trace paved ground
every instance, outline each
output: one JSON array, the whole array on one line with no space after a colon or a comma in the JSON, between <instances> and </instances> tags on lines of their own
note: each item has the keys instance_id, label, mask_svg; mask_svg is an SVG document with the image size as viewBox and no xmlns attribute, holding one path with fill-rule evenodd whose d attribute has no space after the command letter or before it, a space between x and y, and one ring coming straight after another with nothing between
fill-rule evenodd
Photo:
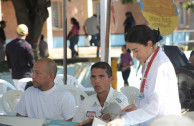
<instances>
[{"instance_id":1,"label":"paved ground","mask_svg":"<svg viewBox=\"0 0 194 126\"><path fill-rule=\"evenodd\" d=\"M96 47L92 46L94 47L79 47L78 52L79 50L79 57L83 58L88 57L88 58L91 57L96 57ZM63 57L63 48L56 48L54 49L53 50L51 55L50 53L50 58L58 59L62 59ZM121 53L121 47L112 47L110 51L111 57L119 57ZM71 58L71 51L68 47L67 52L67 58Z\"/></svg>"}]
</instances>

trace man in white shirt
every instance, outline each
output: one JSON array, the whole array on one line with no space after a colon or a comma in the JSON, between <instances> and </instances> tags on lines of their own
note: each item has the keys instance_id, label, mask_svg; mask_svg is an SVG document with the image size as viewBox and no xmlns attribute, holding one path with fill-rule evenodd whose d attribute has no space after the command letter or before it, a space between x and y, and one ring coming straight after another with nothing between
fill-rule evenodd
<instances>
[{"instance_id":1,"label":"man in white shirt","mask_svg":"<svg viewBox=\"0 0 194 126\"><path fill-rule=\"evenodd\" d=\"M128 104L128 102L127 97L123 94L118 92L111 87L111 83L112 83L114 78L112 75L112 70L109 64L105 62L98 62L91 66L91 82L95 90L96 94L94 94L85 99L80 107L79 113L76 116L76 117L75 121L80 123L76 126L91 124L93 120L93 117L99 117L103 118L102 115L107 113L103 113L103 110L108 107L110 103L114 103L111 101L117 102L118 100L121 108L117 107L116 109L121 109L125 108ZM110 115L110 118L114 116L112 115Z\"/></svg>"},{"instance_id":2,"label":"man in white shirt","mask_svg":"<svg viewBox=\"0 0 194 126\"><path fill-rule=\"evenodd\" d=\"M32 77L33 81L33 86L28 88L24 93L19 102L16 108L17 116L24 116L36 118L45 118L55 120L61 120L72 121L76 109L75 100L72 94L68 91L62 88L61 88L54 84L54 79L56 75L57 69L56 63L53 60L49 59L42 59L37 61L33 68L33 73Z\"/></svg>"},{"instance_id":3,"label":"man in white shirt","mask_svg":"<svg viewBox=\"0 0 194 126\"><path fill-rule=\"evenodd\" d=\"M90 43L91 47L94 42L95 47L96 45L97 47L97 55L95 56L99 57L100 41L100 36L99 32L100 30L100 26L99 21L96 14L94 14L94 15L86 20L83 29L84 27L84 31L86 36L91 35L92 37L90 41Z\"/></svg>"}]
</instances>

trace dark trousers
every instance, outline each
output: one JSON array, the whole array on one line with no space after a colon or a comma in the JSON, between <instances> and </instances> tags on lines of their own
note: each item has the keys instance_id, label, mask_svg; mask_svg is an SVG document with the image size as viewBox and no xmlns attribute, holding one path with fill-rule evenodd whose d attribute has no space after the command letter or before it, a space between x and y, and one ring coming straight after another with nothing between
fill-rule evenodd
<instances>
[{"instance_id":1,"label":"dark trousers","mask_svg":"<svg viewBox=\"0 0 194 126\"><path fill-rule=\"evenodd\" d=\"M128 80L131 70L129 69L127 70L122 72L122 76L124 81L124 84L128 84Z\"/></svg>"},{"instance_id":2,"label":"dark trousers","mask_svg":"<svg viewBox=\"0 0 194 126\"><path fill-rule=\"evenodd\" d=\"M79 36L75 36L71 38L70 41L70 47L72 54L72 58L76 56L76 52L77 53L75 49L75 45L78 44Z\"/></svg>"},{"instance_id":3,"label":"dark trousers","mask_svg":"<svg viewBox=\"0 0 194 126\"><path fill-rule=\"evenodd\" d=\"M96 57L100 57L99 56L100 42L100 34L98 33L99 34L91 35L92 37L90 41L90 45L92 46L94 42L95 47L96 46L97 46L97 50Z\"/></svg>"}]
</instances>

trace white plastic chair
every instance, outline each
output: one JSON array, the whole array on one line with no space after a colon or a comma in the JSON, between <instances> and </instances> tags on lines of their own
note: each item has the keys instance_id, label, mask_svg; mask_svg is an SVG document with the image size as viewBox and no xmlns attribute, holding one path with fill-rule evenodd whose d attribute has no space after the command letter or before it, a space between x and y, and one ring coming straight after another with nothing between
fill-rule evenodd
<instances>
[{"instance_id":1,"label":"white plastic chair","mask_svg":"<svg viewBox=\"0 0 194 126\"><path fill-rule=\"evenodd\" d=\"M2 94L6 92L10 89L15 90L16 88L10 83L4 80L0 79L0 95L4 95Z\"/></svg>"},{"instance_id":2,"label":"white plastic chair","mask_svg":"<svg viewBox=\"0 0 194 126\"><path fill-rule=\"evenodd\" d=\"M69 91L70 91L75 98L76 102L76 106L79 107L81 103L81 101L88 97L88 95L82 90L72 85L60 85L60 86Z\"/></svg>"},{"instance_id":3,"label":"white plastic chair","mask_svg":"<svg viewBox=\"0 0 194 126\"><path fill-rule=\"evenodd\" d=\"M70 92L71 92L75 99L76 103L76 111L75 115L76 115L78 114L80 105L82 101L83 100L89 96L82 90L72 85L58 85L61 87L69 91ZM76 119L75 117L77 116L75 116L73 119L74 122Z\"/></svg>"},{"instance_id":4,"label":"white plastic chair","mask_svg":"<svg viewBox=\"0 0 194 126\"><path fill-rule=\"evenodd\" d=\"M27 82L32 81L32 78L23 78L19 80L17 84L17 88L16 86L17 90L19 90L24 91L25 89L25 85L26 87Z\"/></svg>"},{"instance_id":5,"label":"white plastic chair","mask_svg":"<svg viewBox=\"0 0 194 126\"><path fill-rule=\"evenodd\" d=\"M5 93L4 94L2 98L2 102L3 108L7 115L16 115L16 111L15 110L16 106L18 103L23 93L22 91L16 90L11 90Z\"/></svg>"},{"instance_id":6,"label":"white plastic chair","mask_svg":"<svg viewBox=\"0 0 194 126\"><path fill-rule=\"evenodd\" d=\"M3 94L7 92L7 91L11 89L11 90L15 90L16 89L13 85L6 81L2 79L0 79L0 101L2 98ZM4 114L5 112L3 109L2 102L0 102L0 114Z\"/></svg>"},{"instance_id":7,"label":"white plastic chair","mask_svg":"<svg viewBox=\"0 0 194 126\"><path fill-rule=\"evenodd\" d=\"M124 96L125 94L128 99L129 104L135 104L137 102L139 94L139 89L135 87L129 86L125 86L127 87L123 87L119 90L124 94Z\"/></svg>"},{"instance_id":8,"label":"white plastic chair","mask_svg":"<svg viewBox=\"0 0 194 126\"><path fill-rule=\"evenodd\" d=\"M75 87L80 88L84 91L94 91L93 87L85 88L87 87L82 86L82 84L78 82L76 78L70 75L67 75L67 85L73 85ZM55 80L54 81L55 83L60 85L64 85L64 75L62 74L57 74Z\"/></svg>"}]
</instances>

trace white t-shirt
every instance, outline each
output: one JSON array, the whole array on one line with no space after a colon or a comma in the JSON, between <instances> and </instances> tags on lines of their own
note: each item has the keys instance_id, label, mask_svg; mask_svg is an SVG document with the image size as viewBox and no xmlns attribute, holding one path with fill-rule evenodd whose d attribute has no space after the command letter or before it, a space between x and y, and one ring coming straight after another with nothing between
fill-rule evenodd
<instances>
[{"instance_id":1,"label":"white t-shirt","mask_svg":"<svg viewBox=\"0 0 194 126\"><path fill-rule=\"evenodd\" d=\"M24 93L19 102L16 108L16 112L24 116L36 118L43 118L55 120L66 120L70 119L74 116L76 109L75 100L73 95L68 91L55 85L50 90L46 91L42 91L37 88L32 87L34 86L28 88Z\"/></svg>"},{"instance_id":2,"label":"white t-shirt","mask_svg":"<svg viewBox=\"0 0 194 126\"><path fill-rule=\"evenodd\" d=\"M144 89L144 98L138 101L137 106L138 109L134 111L126 113L122 118L125 122L126 125L132 125L140 123L140 126L148 126L149 123L158 116L171 115L171 114L176 115L181 115L181 107L179 99L179 95L178 91L177 80L174 68L168 57L166 55L162 50L161 48L160 48L158 53L155 58L149 70ZM148 58L147 64L149 62L153 54ZM146 63L146 67L144 72L146 71L147 65Z\"/></svg>"},{"instance_id":3,"label":"white t-shirt","mask_svg":"<svg viewBox=\"0 0 194 126\"><path fill-rule=\"evenodd\" d=\"M100 33L99 32L98 28L97 28L99 25L99 21L97 17L93 16L89 18L88 18L85 23L84 26L86 26L88 34L93 35Z\"/></svg>"},{"instance_id":4,"label":"white t-shirt","mask_svg":"<svg viewBox=\"0 0 194 126\"><path fill-rule=\"evenodd\" d=\"M79 111L75 118L76 122L84 122L82 121L87 120L88 116L93 116L97 117L101 116L101 111L108 106L110 102L112 99L113 98L118 97L116 98L120 98L126 101L126 102L123 103L126 104L122 106L125 107L128 105L128 101L127 97L123 94L115 90L111 87L108 95L103 107L101 106L99 101L97 97L97 94L94 94L86 98L82 103L79 109Z\"/></svg>"}]
</instances>

